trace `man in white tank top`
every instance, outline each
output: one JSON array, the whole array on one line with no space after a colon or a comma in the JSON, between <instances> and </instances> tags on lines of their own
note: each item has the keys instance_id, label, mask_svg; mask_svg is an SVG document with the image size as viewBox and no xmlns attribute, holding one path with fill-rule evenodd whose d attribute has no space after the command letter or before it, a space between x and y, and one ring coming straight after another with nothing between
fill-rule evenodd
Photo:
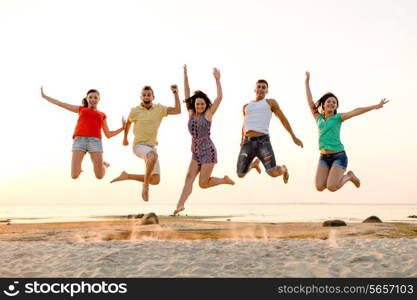
<instances>
[{"instance_id":1,"label":"man in white tank top","mask_svg":"<svg viewBox=\"0 0 417 300\"><path fill-rule=\"evenodd\" d=\"M237 166L237 175L242 179L253 167L260 173L259 161L262 162L268 175L272 177L277 177L283 175L284 183L288 183L289 173L285 165L279 166L276 165L275 157L269 137L269 125L273 112L290 135L296 145L303 147L302 142L294 134L290 124L284 114L281 110L276 100L265 98L268 91L268 82L262 79L257 81L255 91L256 95L256 99L243 106L244 123L242 130L242 135L241 148L238 159ZM255 157L259 158L252 162Z\"/></svg>"}]
</instances>

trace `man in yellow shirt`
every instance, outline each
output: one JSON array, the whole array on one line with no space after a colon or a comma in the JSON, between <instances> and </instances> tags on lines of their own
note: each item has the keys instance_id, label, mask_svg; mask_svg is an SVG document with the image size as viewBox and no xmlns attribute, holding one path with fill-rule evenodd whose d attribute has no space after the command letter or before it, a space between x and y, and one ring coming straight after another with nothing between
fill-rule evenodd
<instances>
[{"instance_id":1,"label":"man in yellow shirt","mask_svg":"<svg viewBox=\"0 0 417 300\"><path fill-rule=\"evenodd\" d=\"M117 177L110 182L112 183L117 181L130 180L134 180L143 182L142 197L144 201L149 201L149 184L156 185L160 183L160 168L157 151L156 150L158 129L163 118L168 115L181 114L180 102L178 94L178 89L176 85L172 85L171 88L175 98L175 107L169 107L159 104L153 104L154 96L153 89L149 86L145 86L141 92L141 102L139 106L132 108L127 121L124 133L123 145L129 145L127 137L132 123L134 123L133 131L135 136L133 144L133 150L134 154L143 159L146 165L146 170L144 175L130 174L124 171Z\"/></svg>"}]
</instances>

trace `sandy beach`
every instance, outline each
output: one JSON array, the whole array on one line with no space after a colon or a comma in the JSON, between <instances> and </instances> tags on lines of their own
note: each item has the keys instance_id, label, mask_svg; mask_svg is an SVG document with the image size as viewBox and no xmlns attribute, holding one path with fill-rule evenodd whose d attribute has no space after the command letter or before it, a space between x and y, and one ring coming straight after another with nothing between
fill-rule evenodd
<instances>
[{"instance_id":1,"label":"sandy beach","mask_svg":"<svg viewBox=\"0 0 417 300\"><path fill-rule=\"evenodd\" d=\"M168 217L160 217L160 224L150 225L142 225L136 220L115 220L87 222L0 225L0 273L2 277L417 277L417 224L397 223L388 223L370 224L356 223L341 227L322 227L322 223L255 223L206 221L183 217L172 218Z\"/></svg>"}]
</instances>

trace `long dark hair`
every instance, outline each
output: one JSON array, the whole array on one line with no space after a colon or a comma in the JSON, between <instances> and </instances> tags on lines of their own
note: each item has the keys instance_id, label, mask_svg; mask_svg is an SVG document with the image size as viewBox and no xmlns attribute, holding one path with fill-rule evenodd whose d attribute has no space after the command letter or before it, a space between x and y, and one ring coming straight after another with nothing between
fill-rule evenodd
<instances>
[{"instance_id":1,"label":"long dark hair","mask_svg":"<svg viewBox=\"0 0 417 300\"><path fill-rule=\"evenodd\" d=\"M324 105L327 99L331 97L333 97L335 98L337 102L337 106L339 106L339 102L337 97L332 93L330 92L326 92L315 104L315 108L317 113L320 113L319 109L321 109L322 112L324 112ZM337 109L335 109L334 114L337 114Z\"/></svg>"},{"instance_id":2,"label":"long dark hair","mask_svg":"<svg viewBox=\"0 0 417 300\"><path fill-rule=\"evenodd\" d=\"M212 104L210 100L207 95L203 92L198 90L199 91L195 91L193 96L189 98L184 100L187 110L192 110L195 114L196 112L195 107L195 103L197 98L201 98L205 101L206 105L206 108L204 112L202 113L204 113L210 108Z\"/></svg>"},{"instance_id":3,"label":"long dark hair","mask_svg":"<svg viewBox=\"0 0 417 300\"><path fill-rule=\"evenodd\" d=\"M87 96L83 98L82 100L82 104L84 107L88 107L88 104L87 97L90 93L98 93L96 94L100 95L99 91L95 89L92 89L88 90L88 91L86 95Z\"/></svg>"}]
</instances>

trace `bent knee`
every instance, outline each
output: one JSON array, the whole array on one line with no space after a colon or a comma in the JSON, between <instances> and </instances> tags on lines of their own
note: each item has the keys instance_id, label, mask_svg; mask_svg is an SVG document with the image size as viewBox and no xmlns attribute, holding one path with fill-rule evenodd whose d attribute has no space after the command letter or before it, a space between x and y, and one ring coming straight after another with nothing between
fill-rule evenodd
<instances>
[{"instance_id":1,"label":"bent knee","mask_svg":"<svg viewBox=\"0 0 417 300\"><path fill-rule=\"evenodd\" d=\"M157 178L153 177L151 178L149 183L152 185L158 185L160 182L160 178Z\"/></svg>"},{"instance_id":2,"label":"bent knee","mask_svg":"<svg viewBox=\"0 0 417 300\"><path fill-rule=\"evenodd\" d=\"M331 185L327 187L328 190L332 192L334 192L338 190L339 188L337 186Z\"/></svg>"},{"instance_id":3,"label":"bent knee","mask_svg":"<svg viewBox=\"0 0 417 300\"><path fill-rule=\"evenodd\" d=\"M100 180L100 179L104 178L104 174L95 174L96 178Z\"/></svg>"},{"instance_id":4,"label":"bent knee","mask_svg":"<svg viewBox=\"0 0 417 300\"><path fill-rule=\"evenodd\" d=\"M266 171L267 174L272 177L277 177L283 174L283 168L279 166L275 166L277 167L274 167Z\"/></svg>"},{"instance_id":5,"label":"bent knee","mask_svg":"<svg viewBox=\"0 0 417 300\"><path fill-rule=\"evenodd\" d=\"M154 152L149 152L146 157L148 157L146 158L150 161L156 161L158 158L158 154Z\"/></svg>"},{"instance_id":6,"label":"bent knee","mask_svg":"<svg viewBox=\"0 0 417 300\"><path fill-rule=\"evenodd\" d=\"M199 184L200 188L205 189L209 187L209 186L208 182L199 182Z\"/></svg>"},{"instance_id":7,"label":"bent knee","mask_svg":"<svg viewBox=\"0 0 417 300\"><path fill-rule=\"evenodd\" d=\"M71 178L73 179L77 179L80 175L80 173L76 174L71 174Z\"/></svg>"},{"instance_id":8,"label":"bent knee","mask_svg":"<svg viewBox=\"0 0 417 300\"><path fill-rule=\"evenodd\" d=\"M322 186L316 185L316 190L320 192L324 191L326 188L326 186Z\"/></svg>"},{"instance_id":9,"label":"bent knee","mask_svg":"<svg viewBox=\"0 0 417 300\"><path fill-rule=\"evenodd\" d=\"M240 178L244 178L246 174L241 174L237 173L237 176Z\"/></svg>"}]
</instances>

